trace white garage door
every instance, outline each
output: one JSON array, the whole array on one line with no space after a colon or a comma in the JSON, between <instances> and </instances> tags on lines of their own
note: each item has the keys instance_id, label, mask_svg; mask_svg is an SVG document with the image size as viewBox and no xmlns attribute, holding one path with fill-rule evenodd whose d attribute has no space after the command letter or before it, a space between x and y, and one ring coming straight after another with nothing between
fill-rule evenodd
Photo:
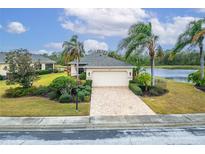
<instances>
[{"instance_id":1,"label":"white garage door","mask_svg":"<svg viewBox=\"0 0 205 154\"><path fill-rule=\"evenodd\" d=\"M114 72L93 72L92 77L93 83L93 87L101 87L105 86L103 87L112 86L128 86L128 76L127 72L116 72L112 71Z\"/></svg>"}]
</instances>

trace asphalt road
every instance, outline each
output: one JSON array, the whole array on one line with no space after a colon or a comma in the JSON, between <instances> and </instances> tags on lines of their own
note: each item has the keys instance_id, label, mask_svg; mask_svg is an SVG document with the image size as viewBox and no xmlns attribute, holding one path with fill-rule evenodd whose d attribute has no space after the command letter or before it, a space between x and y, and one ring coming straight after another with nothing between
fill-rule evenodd
<instances>
[{"instance_id":1,"label":"asphalt road","mask_svg":"<svg viewBox=\"0 0 205 154\"><path fill-rule=\"evenodd\" d=\"M19 145L23 144L30 145L60 145L81 144L109 144L113 145L118 144L126 144L124 145L139 144L141 145L146 144L151 144L155 145L162 144L190 144L205 145L205 126L201 126L199 127L194 127L172 128L146 128L142 129L122 130L73 130L51 131L20 131L0 132L0 145L10 144Z\"/></svg>"}]
</instances>

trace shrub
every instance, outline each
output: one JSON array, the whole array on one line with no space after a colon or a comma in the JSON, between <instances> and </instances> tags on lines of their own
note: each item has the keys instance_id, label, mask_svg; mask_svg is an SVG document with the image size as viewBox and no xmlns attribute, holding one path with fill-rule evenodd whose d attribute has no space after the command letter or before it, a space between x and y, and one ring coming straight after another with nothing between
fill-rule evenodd
<instances>
[{"instance_id":1,"label":"shrub","mask_svg":"<svg viewBox=\"0 0 205 154\"><path fill-rule=\"evenodd\" d=\"M59 98L59 94L55 91L52 91L47 94L47 95L50 100L58 99Z\"/></svg>"},{"instance_id":2,"label":"shrub","mask_svg":"<svg viewBox=\"0 0 205 154\"><path fill-rule=\"evenodd\" d=\"M86 74L87 73L83 72L79 75L79 79L82 80L86 80Z\"/></svg>"},{"instance_id":3,"label":"shrub","mask_svg":"<svg viewBox=\"0 0 205 154\"><path fill-rule=\"evenodd\" d=\"M72 101L72 96L66 93L67 94L62 94L59 98L59 102L63 103L67 103Z\"/></svg>"},{"instance_id":4,"label":"shrub","mask_svg":"<svg viewBox=\"0 0 205 154\"><path fill-rule=\"evenodd\" d=\"M154 86L155 87L151 87L149 91L150 95L153 96L159 96L164 94L168 91L167 90L160 87Z\"/></svg>"},{"instance_id":5,"label":"shrub","mask_svg":"<svg viewBox=\"0 0 205 154\"><path fill-rule=\"evenodd\" d=\"M0 76L0 80L3 80L4 78L1 74Z\"/></svg>"},{"instance_id":6,"label":"shrub","mask_svg":"<svg viewBox=\"0 0 205 154\"><path fill-rule=\"evenodd\" d=\"M162 79L155 79L155 86L158 87L165 89L167 88L167 84L166 80Z\"/></svg>"},{"instance_id":7,"label":"shrub","mask_svg":"<svg viewBox=\"0 0 205 154\"><path fill-rule=\"evenodd\" d=\"M52 82L49 86L50 88L54 90L59 91L62 89L67 88L69 86L75 86L76 84L76 80L70 77L66 76L63 76L59 77L53 80Z\"/></svg>"},{"instance_id":8,"label":"shrub","mask_svg":"<svg viewBox=\"0 0 205 154\"><path fill-rule=\"evenodd\" d=\"M150 86L151 81L151 77L149 73L143 72L144 73L140 73L138 76L137 75L135 79L138 85L139 84L141 86L145 86L145 89L147 92L148 88L149 84Z\"/></svg>"},{"instance_id":9,"label":"shrub","mask_svg":"<svg viewBox=\"0 0 205 154\"><path fill-rule=\"evenodd\" d=\"M92 87L92 80L86 80L85 84L83 85L87 85L91 87Z\"/></svg>"},{"instance_id":10,"label":"shrub","mask_svg":"<svg viewBox=\"0 0 205 154\"><path fill-rule=\"evenodd\" d=\"M33 94L33 95L44 96L50 91L49 87L43 86L39 86Z\"/></svg>"},{"instance_id":11,"label":"shrub","mask_svg":"<svg viewBox=\"0 0 205 154\"><path fill-rule=\"evenodd\" d=\"M54 73L58 73L60 71L58 69L54 69L53 72Z\"/></svg>"},{"instance_id":12,"label":"shrub","mask_svg":"<svg viewBox=\"0 0 205 154\"><path fill-rule=\"evenodd\" d=\"M4 95L5 97L9 97L11 98L14 97L12 98L26 96L30 95L34 95L32 94L36 91L36 87L32 87L26 88L19 87L15 88L10 88L6 90Z\"/></svg>"},{"instance_id":13,"label":"shrub","mask_svg":"<svg viewBox=\"0 0 205 154\"><path fill-rule=\"evenodd\" d=\"M141 88L137 86L139 85L132 83L129 84L129 88L134 94L138 95L142 95L143 94Z\"/></svg>"},{"instance_id":14,"label":"shrub","mask_svg":"<svg viewBox=\"0 0 205 154\"><path fill-rule=\"evenodd\" d=\"M47 69L49 70L39 70L35 72L39 75L49 74L54 72L53 71L52 69Z\"/></svg>"},{"instance_id":15,"label":"shrub","mask_svg":"<svg viewBox=\"0 0 205 154\"><path fill-rule=\"evenodd\" d=\"M91 98L90 96L85 96L84 99L85 102L90 102Z\"/></svg>"},{"instance_id":16,"label":"shrub","mask_svg":"<svg viewBox=\"0 0 205 154\"><path fill-rule=\"evenodd\" d=\"M80 101L84 101L85 93L84 95L83 91L79 91L78 94L78 100Z\"/></svg>"},{"instance_id":17,"label":"shrub","mask_svg":"<svg viewBox=\"0 0 205 154\"><path fill-rule=\"evenodd\" d=\"M136 80L129 80L129 83L137 83Z\"/></svg>"},{"instance_id":18,"label":"shrub","mask_svg":"<svg viewBox=\"0 0 205 154\"><path fill-rule=\"evenodd\" d=\"M84 89L84 90L81 91L83 92L85 96L89 96L91 93L88 91Z\"/></svg>"},{"instance_id":19,"label":"shrub","mask_svg":"<svg viewBox=\"0 0 205 154\"><path fill-rule=\"evenodd\" d=\"M200 71L195 71L197 72L194 72L188 75L188 81L191 82L189 81L193 82L196 86L205 86L205 76L203 80L201 80L200 75Z\"/></svg>"},{"instance_id":20,"label":"shrub","mask_svg":"<svg viewBox=\"0 0 205 154\"><path fill-rule=\"evenodd\" d=\"M86 91L91 92L92 88L90 86L86 85L84 88Z\"/></svg>"}]
</instances>

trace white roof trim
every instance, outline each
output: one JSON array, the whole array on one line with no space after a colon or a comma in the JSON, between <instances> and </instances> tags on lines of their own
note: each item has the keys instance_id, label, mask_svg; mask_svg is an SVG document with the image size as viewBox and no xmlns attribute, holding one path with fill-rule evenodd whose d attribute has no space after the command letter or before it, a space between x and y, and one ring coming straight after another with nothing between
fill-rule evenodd
<instances>
[{"instance_id":1,"label":"white roof trim","mask_svg":"<svg viewBox=\"0 0 205 154\"><path fill-rule=\"evenodd\" d=\"M97 68L101 69L106 68L113 68L120 69L118 68L122 69L126 69L125 68L131 69L135 67L136 66L84 66L84 68Z\"/></svg>"}]
</instances>

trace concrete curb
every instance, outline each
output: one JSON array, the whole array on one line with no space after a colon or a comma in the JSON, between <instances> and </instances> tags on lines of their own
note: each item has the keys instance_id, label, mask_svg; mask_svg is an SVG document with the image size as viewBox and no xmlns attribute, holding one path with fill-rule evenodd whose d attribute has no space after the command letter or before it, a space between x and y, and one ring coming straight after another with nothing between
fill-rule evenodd
<instances>
[{"instance_id":1,"label":"concrete curb","mask_svg":"<svg viewBox=\"0 0 205 154\"><path fill-rule=\"evenodd\" d=\"M133 115L125 116L97 116L91 117L87 116L63 117L0 117L0 131L17 130L43 130L47 129L51 130L70 129L131 129L135 128L156 127L175 127L199 125L205 125L205 114L172 114L168 115L151 115L137 116Z\"/></svg>"}]
</instances>

